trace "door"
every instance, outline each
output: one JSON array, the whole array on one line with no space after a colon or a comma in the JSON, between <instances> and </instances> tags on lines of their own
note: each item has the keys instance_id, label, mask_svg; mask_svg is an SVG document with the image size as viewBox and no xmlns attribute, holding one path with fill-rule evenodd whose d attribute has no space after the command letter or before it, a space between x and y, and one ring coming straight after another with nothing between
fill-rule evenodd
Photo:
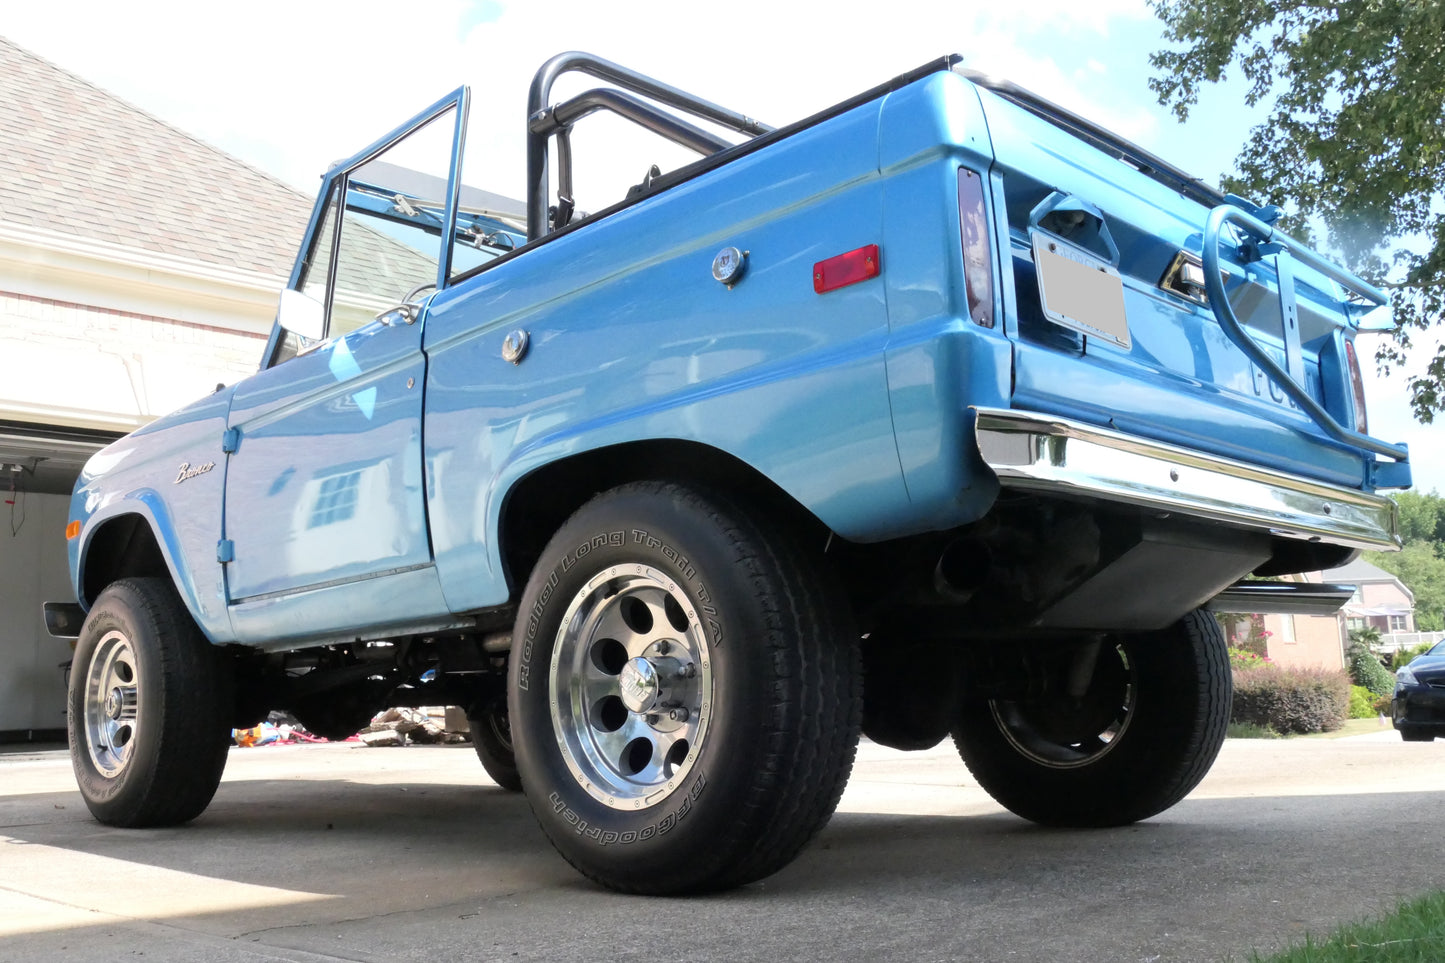
<instances>
[{"instance_id":1,"label":"door","mask_svg":"<svg viewBox=\"0 0 1445 963\"><path fill-rule=\"evenodd\" d=\"M426 299L448 276L450 224L455 218L454 192L464 90L403 127L396 138L379 143L328 174L303 258L294 273L287 307L299 299L315 306L320 327L301 334L278 330L270 367L236 388L229 419L225 514L226 586L236 634L243 641L273 641L359 627L423 621L445 611L435 581L425 508L425 479L421 430L426 363L421 349ZM429 184L441 197L424 197Z\"/></svg>"}]
</instances>

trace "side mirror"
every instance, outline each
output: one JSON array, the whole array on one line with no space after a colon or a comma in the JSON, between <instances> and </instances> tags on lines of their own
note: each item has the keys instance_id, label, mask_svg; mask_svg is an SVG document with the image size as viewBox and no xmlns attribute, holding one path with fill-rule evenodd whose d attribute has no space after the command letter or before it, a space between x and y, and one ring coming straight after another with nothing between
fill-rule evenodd
<instances>
[{"instance_id":1,"label":"side mirror","mask_svg":"<svg viewBox=\"0 0 1445 963\"><path fill-rule=\"evenodd\" d=\"M285 288L281 293L277 319L281 327L305 339L316 341L323 337L325 330L324 306L321 302L299 291Z\"/></svg>"}]
</instances>

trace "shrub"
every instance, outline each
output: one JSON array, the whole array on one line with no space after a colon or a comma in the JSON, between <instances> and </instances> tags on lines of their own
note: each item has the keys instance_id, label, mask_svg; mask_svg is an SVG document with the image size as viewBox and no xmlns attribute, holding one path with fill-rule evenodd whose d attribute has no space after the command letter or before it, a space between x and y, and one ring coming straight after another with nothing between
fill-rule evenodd
<instances>
[{"instance_id":1,"label":"shrub","mask_svg":"<svg viewBox=\"0 0 1445 963\"><path fill-rule=\"evenodd\" d=\"M1332 731L1341 727L1350 706L1349 677L1339 670L1289 668L1271 665L1234 672L1234 700L1231 721L1238 723L1249 723L1270 728L1282 733L1308 733Z\"/></svg>"},{"instance_id":2,"label":"shrub","mask_svg":"<svg viewBox=\"0 0 1445 963\"><path fill-rule=\"evenodd\" d=\"M1393 694L1395 680L1393 675L1381 665L1378 659L1363 642L1353 638L1346 650L1346 658L1351 678L1354 684L1363 686L1379 697Z\"/></svg>"},{"instance_id":3,"label":"shrub","mask_svg":"<svg viewBox=\"0 0 1445 963\"><path fill-rule=\"evenodd\" d=\"M1231 647L1227 649L1230 660L1231 668L1236 670L1257 668L1268 664L1272 664L1269 658L1245 649Z\"/></svg>"},{"instance_id":4,"label":"shrub","mask_svg":"<svg viewBox=\"0 0 1445 963\"><path fill-rule=\"evenodd\" d=\"M1412 660L1428 651L1433 645L1429 642L1424 642L1410 648L1397 650L1391 656L1390 670L1397 670L1409 664Z\"/></svg>"},{"instance_id":5,"label":"shrub","mask_svg":"<svg viewBox=\"0 0 1445 963\"><path fill-rule=\"evenodd\" d=\"M1376 703L1377 697L1363 686L1351 685L1349 701L1349 719L1375 718L1377 714Z\"/></svg>"}]
</instances>

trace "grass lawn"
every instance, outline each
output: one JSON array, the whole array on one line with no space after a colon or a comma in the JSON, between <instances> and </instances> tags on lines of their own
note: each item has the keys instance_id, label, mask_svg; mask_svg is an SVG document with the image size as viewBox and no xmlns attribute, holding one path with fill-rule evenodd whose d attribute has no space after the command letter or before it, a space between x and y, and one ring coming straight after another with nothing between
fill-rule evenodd
<instances>
[{"instance_id":1,"label":"grass lawn","mask_svg":"<svg viewBox=\"0 0 1445 963\"><path fill-rule=\"evenodd\" d=\"M1379 920L1345 925L1323 940L1307 938L1305 942L1280 953L1267 956L1251 954L1251 963L1395 963L1437 963L1445 959L1445 892L1438 892L1403 905L1393 913Z\"/></svg>"},{"instance_id":2,"label":"grass lawn","mask_svg":"<svg viewBox=\"0 0 1445 963\"><path fill-rule=\"evenodd\" d=\"M1382 725L1377 717L1367 719L1347 719L1342 727L1336 731L1324 733L1317 733L1290 738L1303 738L1330 739L1361 735L1383 731L1394 731L1388 719Z\"/></svg>"},{"instance_id":3,"label":"grass lawn","mask_svg":"<svg viewBox=\"0 0 1445 963\"><path fill-rule=\"evenodd\" d=\"M1261 738L1272 739L1276 738L1335 739L1387 731L1394 731L1388 720L1382 724L1377 717L1368 719L1347 719L1341 728L1332 732L1306 734L1302 735L1296 734L1286 735L1246 724L1231 723L1227 735L1231 738Z\"/></svg>"}]
</instances>

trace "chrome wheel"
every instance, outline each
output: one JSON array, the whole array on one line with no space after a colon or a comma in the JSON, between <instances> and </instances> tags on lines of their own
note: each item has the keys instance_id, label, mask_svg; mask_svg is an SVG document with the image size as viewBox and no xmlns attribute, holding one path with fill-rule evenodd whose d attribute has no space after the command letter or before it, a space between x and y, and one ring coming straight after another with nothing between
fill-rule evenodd
<instances>
[{"instance_id":1,"label":"chrome wheel","mask_svg":"<svg viewBox=\"0 0 1445 963\"><path fill-rule=\"evenodd\" d=\"M990 703L992 718L1004 738L1017 752L1036 763L1049 768L1065 769L1091 765L1109 752L1128 728L1134 715L1137 687L1133 668L1123 645L1113 644L1080 653L1093 661L1092 668L1084 664L1086 689L1075 697L1055 695L1045 699L1020 701L994 700Z\"/></svg>"},{"instance_id":2,"label":"chrome wheel","mask_svg":"<svg viewBox=\"0 0 1445 963\"><path fill-rule=\"evenodd\" d=\"M659 570L643 565L616 565L598 573L575 595L562 618L550 664L551 717L556 738L570 774L592 798L614 809L640 810L665 801L692 767L708 730L712 708L712 666L706 638L695 607L675 581Z\"/></svg>"},{"instance_id":3,"label":"chrome wheel","mask_svg":"<svg viewBox=\"0 0 1445 963\"><path fill-rule=\"evenodd\" d=\"M86 744L91 760L99 774L113 780L124 772L131 759L142 719L138 701L139 674L136 655L130 641L118 631L110 631L102 637L89 664L83 706Z\"/></svg>"}]
</instances>

